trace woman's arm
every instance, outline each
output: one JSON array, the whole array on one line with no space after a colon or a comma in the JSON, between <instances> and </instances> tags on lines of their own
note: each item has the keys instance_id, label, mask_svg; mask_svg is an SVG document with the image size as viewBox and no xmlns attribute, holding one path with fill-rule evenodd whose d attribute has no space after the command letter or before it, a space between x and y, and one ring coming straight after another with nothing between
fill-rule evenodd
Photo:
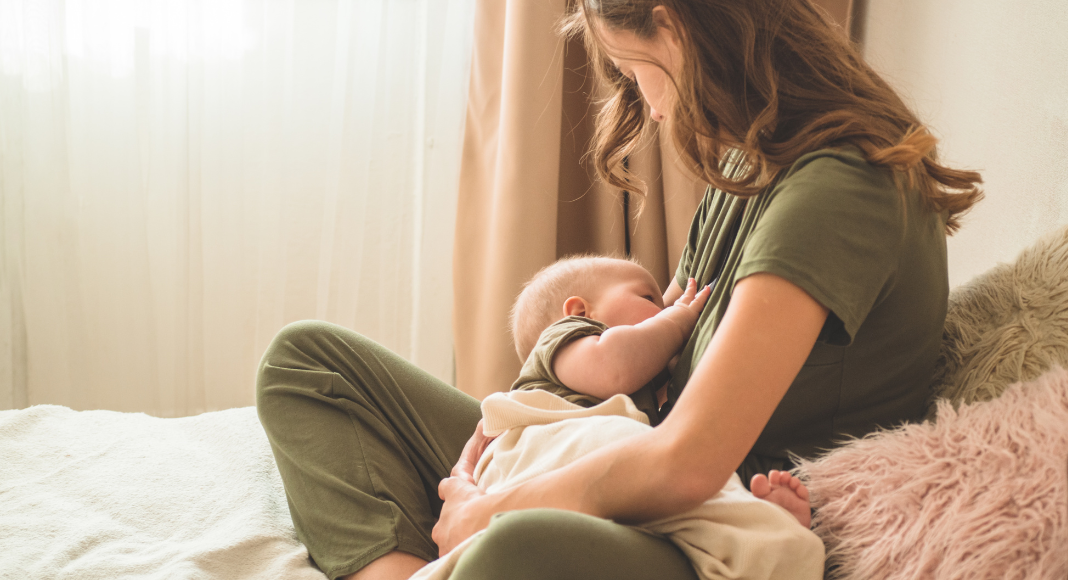
<instances>
[{"instance_id":1,"label":"woman's arm","mask_svg":"<svg viewBox=\"0 0 1068 580\"><path fill-rule=\"evenodd\" d=\"M677 404L665 422L652 431L604 448L572 464L499 494L484 495L467 481L455 477L444 480L438 490L446 501L433 535L443 553L486 525L493 513L535 507L551 507L576 511L627 523L637 523L679 513L696 506L718 492L749 451L810 352L829 311L794 284L771 274L756 274L736 283L730 306Z\"/></svg>"}]
</instances>

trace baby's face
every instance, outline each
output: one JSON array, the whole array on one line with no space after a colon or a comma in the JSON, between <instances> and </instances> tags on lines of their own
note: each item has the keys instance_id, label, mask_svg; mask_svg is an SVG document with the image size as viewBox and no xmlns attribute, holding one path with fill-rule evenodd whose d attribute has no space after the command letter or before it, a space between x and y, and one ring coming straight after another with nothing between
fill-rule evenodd
<instances>
[{"instance_id":1,"label":"baby's face","mask_svg":"<svg viewBox=\"0 0 1068 580\"><path fill-rule=\"evenodd\" d=\"M659 287L650 273L642 267L628 261L620 261L618 265L613 265L611 275L605 276L602 285L591 299L589 318L600 321L610 327L622 325L634 325L656 315L665 307Z\"/></svg>"}]
</instances>

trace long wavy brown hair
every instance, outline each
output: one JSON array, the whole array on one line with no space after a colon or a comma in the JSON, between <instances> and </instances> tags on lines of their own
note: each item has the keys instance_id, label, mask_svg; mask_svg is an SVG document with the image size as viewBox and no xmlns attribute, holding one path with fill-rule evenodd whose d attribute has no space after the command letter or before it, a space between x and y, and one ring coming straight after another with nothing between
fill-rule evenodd
<instances>
[{"instance_id":1,"label":"long wavy brown hair","mask_svg":"<svg viewBox=\"0 0 1068 580\"><path fill-rule=\"evenodd\" d=\"M676 96L665 126L688 169L715 187L738 196L755 196L780 177L802 155L823 148L851 145L859 149L871 164L891 171L901 190L917 190L930 210L947 214L947 233L958 230L960 215L982 198L979 173L949 168L939 162L935 139L890 86L868 66L840 28L808 0L575 0L575 7L561 26L565 34L583 36L595 70L610 89L598 116L592 159L597 172L609 185L632 191L644 191L644 184L626 170L625 158L635 150L643 133L652 127L636 83L616 69L598 36L599 30L628 31L642 39L653 39L659 30L652 9L663 5L672 20L682 49L682 63L675 75L665 69L675 86ZM740 152L742 162L731 172L729 160Z\"/></svg>"}]
</instances>

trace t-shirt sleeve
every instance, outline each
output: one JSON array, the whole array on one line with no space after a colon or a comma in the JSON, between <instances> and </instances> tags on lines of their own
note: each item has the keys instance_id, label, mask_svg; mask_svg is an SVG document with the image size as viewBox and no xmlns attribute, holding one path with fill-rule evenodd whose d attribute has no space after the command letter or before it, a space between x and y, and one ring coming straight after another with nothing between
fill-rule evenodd
<instances>
[{"instance_id":1,"label":"t-shirt sleeve","mask_svg":"<svg viewBox=\"0 0 1068 580\"><path fill-rule=\"evenodd\" d=\"M904 205L902 196L889 174L873 167L856 155L830 154L817 157L791 171L771 193L772 197L745 244L735 279L762 272L777 275L799 286L831 312L819 340L838 345L850 344L865 318L892 283L904 234Z\"/></svg>"},{"instance_id":2,"label":"t-shirt sleeve","mask_svg":"<svg viewBox=\"0 0 1068 580\"><path fill-rule=\"evenodd\" d=\"M524 383L547 380L555 384L562 384L553 372L552 363L553 359L560 348L572 341L583 337L602 334L608 327L601 322L579 316L568 316L549 326L543 331L523 367L520 374L520 379L513 385L512 390L521 389Z\"/></svg>"}]
</instances>

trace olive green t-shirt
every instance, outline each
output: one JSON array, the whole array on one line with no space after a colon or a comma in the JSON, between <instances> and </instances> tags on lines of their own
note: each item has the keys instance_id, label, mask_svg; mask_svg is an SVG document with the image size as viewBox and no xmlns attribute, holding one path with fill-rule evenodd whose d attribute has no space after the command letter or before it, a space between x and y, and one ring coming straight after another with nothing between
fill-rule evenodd
<instances>
[{"instance_id":1,"label":"olive green t-shirt","mask_svg":"<svg viewBox=\"0 0 1068 580\"><path fill-rule=\"evenodd\" d=\"M800 287L831 311L812 352L739 470L747 483L750 475L781 464L789 468L788 453L808 458L846 439L923 416L946 313L948 290L944 216L925 209L917 192L899 190L889 172L873 167L853 148L821 150L802 156L770 190L747 200L709 188L693 222L675 278L682 287L691 276L702 286L716 280L712 294L675 368L665 412L675 403L728 307L735 283L746 276L762 272L777 275Z\"/></svg>"},{"instance_id":2,"label":"olive green t-shirt","mask_svg":"<svg viewBox=\"0 0 1068 580\"><path fill-rule=\"evenodd\" d=\"M602 399L575 391L565 386L554 373L552 364L554 356L563 346L576 339L602 334L608 327L602 322L579 316L568 316L547 327L540 335L536 344L522 367L519 377L512 385L511 390L545 390L583 407L592 407L604 401ZM637 408L648 416L651 425L657 425L659 420L655 391L664 385L669 376L665 371L634 393L629 395Z\"/></svg>"}]
</instances>

